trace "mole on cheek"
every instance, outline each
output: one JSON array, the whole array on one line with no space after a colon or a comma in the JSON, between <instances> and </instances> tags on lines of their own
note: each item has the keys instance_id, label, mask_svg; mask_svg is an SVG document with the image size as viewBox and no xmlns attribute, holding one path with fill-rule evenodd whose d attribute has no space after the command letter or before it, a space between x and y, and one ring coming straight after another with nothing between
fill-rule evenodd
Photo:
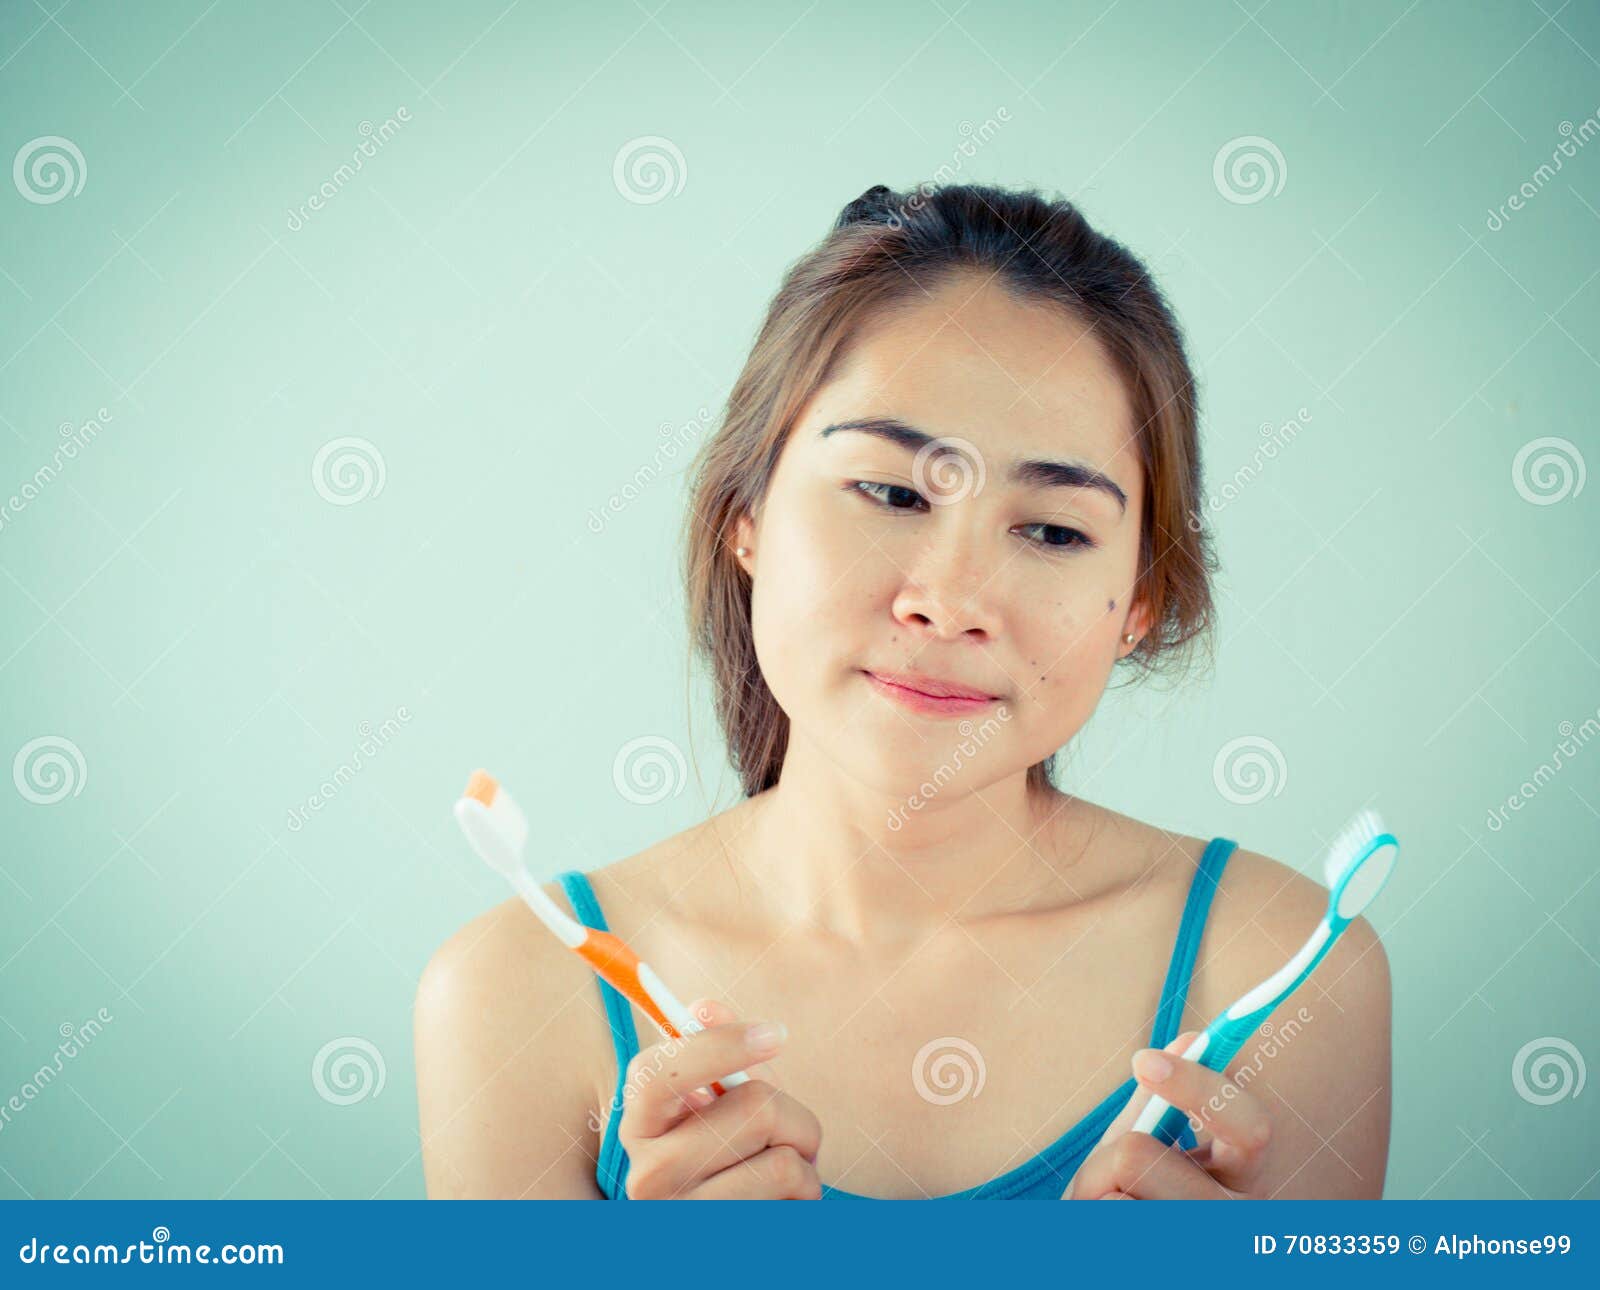
<instances>
[{"instance_id":1,"label":"mole on cheek","mask_svg":"<svg viewBox=\"0 0 1600 1290\"><path fill-rule=\"evenodd\" d=\"M1116 601L1113 599L1108 600L1108 613L1116 611Z\"/></svg>"}]
</instances>

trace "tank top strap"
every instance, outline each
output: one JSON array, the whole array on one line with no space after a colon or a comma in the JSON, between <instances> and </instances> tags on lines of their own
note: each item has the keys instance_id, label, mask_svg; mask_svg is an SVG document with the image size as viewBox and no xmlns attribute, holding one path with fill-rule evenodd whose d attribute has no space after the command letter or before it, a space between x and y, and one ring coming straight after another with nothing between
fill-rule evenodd
<instances>
[{"instance_id":1,"label":"tank top strap","mask_svg":"<svg viewBox=\"0 0 1600 1290\"><path fill-rule=\"evenodd\" d=\"M1220 836L1212 839L1202 855L1188 893L1149 1046L1162 1049L1182 1031L1182 1016L1198 950L1211 903L1227 861L1237 844L1231 840Z\"/></svg>"},{"instance_id":2,"label":"tank top strap","mask_svg":"<svg viewBox=\"0 0 1600 1290\"><path fill-rule=\"evenodd\" d=\"M607 981L596 974L617 1056L620 1080L628 1063L638 1051L638 1037L633 1021L629 1001ZM561 884L578 920L586 926L601 931L610 930L587 876L578 870L569 870L558 874L556 880Z\"/></svg>"},{"instance_id":3,"label":"tank top strap","mask_svg":"<svg viewBox=\"0 0 1600 1290\"><path fill-rule=\"evenodd\" d=\"M597 973L596 977L616 1052L617 1068L616 1090L607 1113L595 1170L596 1182L604 1195L611 1200L627 1199L625 1187L630 1162L618 1136L618 1124L622 1108L628 1063L638 1051L638 1038L628 999ZM589 879L579 870L567 870L556 876L574 910L575 916L585 926L601 931L610 931Z\"/></svg>"}]
</instances>

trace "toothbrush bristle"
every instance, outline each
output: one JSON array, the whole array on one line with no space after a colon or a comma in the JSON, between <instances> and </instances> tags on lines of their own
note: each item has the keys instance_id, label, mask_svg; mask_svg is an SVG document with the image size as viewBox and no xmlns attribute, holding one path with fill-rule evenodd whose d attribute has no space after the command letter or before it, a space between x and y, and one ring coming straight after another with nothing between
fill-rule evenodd
<instances>
[{"instance_id":1,"label":"toothbrush bristle","mask_svg":"<svg viewBox=\"0 0 1600 1290\"><path fill-rule=\"evenodd\" d=\"M1324 874L1326 885L1331 888L1337 885L1353 861L1360 857L1371 842L1386 831L1380 817L1375 811L1364 809L1358 813L1330 845L1324 860Z\"/></svg>"},{"instance_id":2,"label":"toothbrush bristle","mask_svg":"<svg viewBox=\"0 0 1600 1290\"><path fill-rule=\"evenodd\" d=\"M478 769L472 773L461 796L480 801L486 808L492 808L498 789L498 782L484 770Z\"/></svg>"}]
</instances>

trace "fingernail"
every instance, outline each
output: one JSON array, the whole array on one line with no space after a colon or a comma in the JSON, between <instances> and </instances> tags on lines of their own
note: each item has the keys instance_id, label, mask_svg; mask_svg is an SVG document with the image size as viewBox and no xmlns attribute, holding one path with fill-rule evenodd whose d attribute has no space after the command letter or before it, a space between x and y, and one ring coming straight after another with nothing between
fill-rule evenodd
<instances>
[{"instance_id":1,"label":"fingernail","mask_svg":"<svg viewBox=\"0 0 1600 1290\"><path fill-rule=\"evenodd\" d=\"M1171 1061L1158 1050L1143 1050L1134 1057L1134 1067L1136 1075L1153 1082L1158 1082L1171 1075L1173 1068Z\"/></svg>"},{"instance_id":2,"label":"fingernail","mask_svg":"<svg viewBox=\"0 0 1600 1290\"><path fill-rule=\"evenodd\" d=\"M776 1050L787 1038L787 1028L783 1022L758 1022L748 1027L746 1033L746 1042L748 1050L753 1053L762 1053Z\"/></svg>"}]
</instances>

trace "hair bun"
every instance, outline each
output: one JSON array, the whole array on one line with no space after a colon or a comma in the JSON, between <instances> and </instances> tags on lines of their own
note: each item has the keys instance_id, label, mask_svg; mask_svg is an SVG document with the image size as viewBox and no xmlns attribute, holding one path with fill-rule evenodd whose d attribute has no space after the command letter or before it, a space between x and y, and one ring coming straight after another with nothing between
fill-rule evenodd
<instances>
[{"instance_id":1,"label":"hair bun","mask_svg":"<svg viewBox=\"0 0 1600 1290\"><path fill-rule=\"evenodd\" d=\"M856 223L890 223L894 217L895 195L887 185L878 184L871 187L845 207L835 224L835 230Z\"/></svg>"}]
</instances>

